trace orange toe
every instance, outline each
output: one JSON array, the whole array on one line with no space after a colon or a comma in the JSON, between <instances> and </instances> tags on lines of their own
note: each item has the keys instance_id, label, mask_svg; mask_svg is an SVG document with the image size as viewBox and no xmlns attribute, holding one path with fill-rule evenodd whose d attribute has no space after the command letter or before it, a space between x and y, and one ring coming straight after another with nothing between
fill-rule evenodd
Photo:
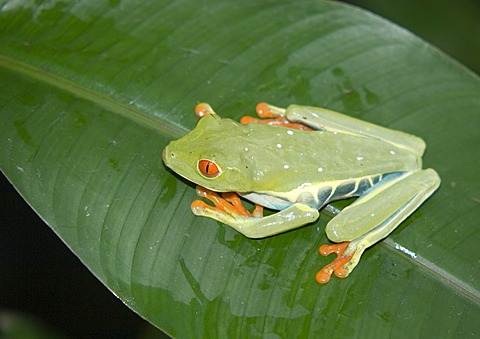
<instances>
[{"instance_id":1,"label":"orange toe","mask_svg":"<svg viewBox=\"0 0 480 339\"><path fill-rule=\"evenodd\" d=\"M323 284L327 283L330 279L333 272L338 278L344 278L348 276L348 272L343 266L350 260L353 255L353 253L344 257L343 254L348 246L350 242L345 242L343 243L329 245L323 244L325 245L320 246L319 251L323 256L326 256L333 253L337 253L337 258L333 261L322 268L316 275L316 279L318 283Z\"/></svg>"}]
</instances>

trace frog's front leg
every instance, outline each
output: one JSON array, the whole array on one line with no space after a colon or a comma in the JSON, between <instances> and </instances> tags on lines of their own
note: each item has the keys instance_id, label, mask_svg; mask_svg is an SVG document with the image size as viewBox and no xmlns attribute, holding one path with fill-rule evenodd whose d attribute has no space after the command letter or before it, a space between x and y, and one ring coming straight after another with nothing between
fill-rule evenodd
<instances>
[{"instance_id":1,"label":"frog's front leg","mask_svg":"<svg viewBox=\"0 0 480 339\"><path fill-rule=\"evenodd\" d=\"M277 234L300 227L314 221L318 218L319 214L318 210L303 204L297 203L290 206L285 209L271 215L263 217L263 208L257 204L254 213L251 213L243 207L239 197L234 193L225 193L221 196L214 192L197 185L197 194L213 202L216 206L211 206L200 200L195 200L192 204L191 208L195 215L209 217L219 221L228 225L249 238L261 238Z\"/></svg>"},{"instance_id":2,"label":"frog's front leg","mask_svg":"<svg viewBox=\"0 0 480 339\"><path fill-rule=\"evenodd\" d=\"M335 261L324 267L316 276L318 283L324 283L328 282L332 273L342 278L348 276L358 263L362 254L366 249L387 236L404 220L418 208L438 187L440 183L440 179L437 173L431 169L426 169L413 172L394 175L374 186L349 206L344 209L326 225L326 232L329 239L335 242L352 242L332 245L322 245L319 250L321 254L326 255L337 252L338 256Z\"/></svg>"}]
</instances>

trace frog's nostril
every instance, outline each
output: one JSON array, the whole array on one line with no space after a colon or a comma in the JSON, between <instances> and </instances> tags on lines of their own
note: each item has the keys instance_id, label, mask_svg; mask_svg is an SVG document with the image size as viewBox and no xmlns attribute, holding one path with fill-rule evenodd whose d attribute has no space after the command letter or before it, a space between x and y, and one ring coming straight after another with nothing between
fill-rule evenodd
<instances>
[{"instance_id":1,"label":"frog's nostril","mask_svg":"<svg viewBox=\"0 0 480 339\"><path fill-rule=\"evenodd\" d=\"M172 160L174 157L175 159L176 153L172 151L167 150L169 149L168 148L167 146L163 151L162 154L162 158L165 163L167 163L168 160Z\"/></svg>"}]
</instances>

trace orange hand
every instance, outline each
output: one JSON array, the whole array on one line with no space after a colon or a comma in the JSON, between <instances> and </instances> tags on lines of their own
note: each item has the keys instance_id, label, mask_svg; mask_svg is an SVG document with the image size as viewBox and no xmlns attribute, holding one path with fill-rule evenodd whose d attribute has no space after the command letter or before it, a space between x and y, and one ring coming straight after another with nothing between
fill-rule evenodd
<instances>
[{"instance_id":1,"label":"orange hand","mask_svg":"<svg viewBox=\"0 0 480 339\"><path fill-rule=\"evenodd\" d=\"M232 215L246 217L263 217L263 207L257 204L255 210L251 213L244 207L240 199L236 193L231 192L222 194L222 197L216 193L201 186L197 186L196 191L198 195L207 199L214 203L215 207L208 205L204 201L200 200L196 200L192 202L192 208L199 207L203 209L208 209L223 212Z\"/></svg>"},{"instance_id":2,"label":"orange hand","mask_svg":"<svg viewBox=\"0 0 480 339\"><path fill-rule=\"evenodd\" d=\"M316 279L318 283L323 284L327 283L330 279L333 272L336 276L340 278L344 278L349 274L343 267L352 257L354 253L344 256L343 255L350 242L344 242L337 244L329 245L323 244L325 245L320 246L319 251L323 256L326 256L333 253L337 253L337 258L332 262L320 270L316 275Z\"/></svg>"},{"instance_id":3,"label":"orange hand","mask_svg":"<svg viewBox=\"0 0 480 339\"><path fill-rule=\"evenodd\" d=\"M223 193L222 195L223 199L224 199L231 204L239 215L246 216L251 216L250 212L244 207L240 199L236 193L230 192L228 193Z\"/></svg>"}]
</instances>

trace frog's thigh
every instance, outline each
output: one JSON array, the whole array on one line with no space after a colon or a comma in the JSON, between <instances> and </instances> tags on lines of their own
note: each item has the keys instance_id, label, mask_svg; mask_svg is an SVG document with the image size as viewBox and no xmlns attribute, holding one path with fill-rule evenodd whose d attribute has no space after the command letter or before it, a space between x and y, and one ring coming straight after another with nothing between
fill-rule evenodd
<instances>
[{"instance_id":1,"label":"frog's thigh","mask_svg":"<svg viewBox=\"0 0 480 339\"><path fill-rule=\"evenodd\" d=\"M335 242L350 241L361 237L364 246L368 247L387 236L405 219L412 213L438 188L440 181L438 174L433 169L427 169L406 174L386 182L382 182L375 186L351 205L347 207L333 219L329 223L326 227L326 232L329 239Z\"/></svg>"}]
</instances>

